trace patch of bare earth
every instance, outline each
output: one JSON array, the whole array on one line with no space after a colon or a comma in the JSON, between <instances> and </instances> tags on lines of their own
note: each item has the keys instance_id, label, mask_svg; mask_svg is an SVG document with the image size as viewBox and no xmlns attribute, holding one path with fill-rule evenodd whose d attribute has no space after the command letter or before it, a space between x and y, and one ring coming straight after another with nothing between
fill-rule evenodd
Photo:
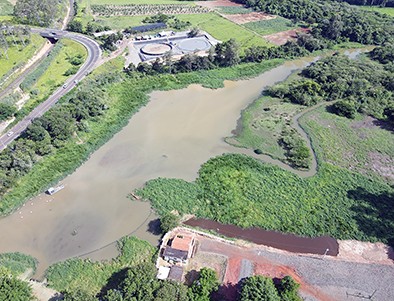
<instances>
[{"instance_id":1,"label":"patch of bare earth","mask_svg":"<svg viewBox=\"0 0 394 301\"><path fill-rule=\"evenodd\" d=\"M391 181L394 181L394 159L387 155L376 152L372 152L368 153L368 159L370 167L373 171L381 176L386 178Z\"/></svg>"},{"instance_id":2,"label":"patch of bare earth","mask_svg":"<svg viewBox=\"0 0 394 301\"><path fill-rule=\"evenodd\" d=\"M298 29L294 29L276 33L264 36L265 39L274 44L280 46L280 45L284 45L287 41L296 39L298 33L307 33L311 30L307 28L296 28Z\"/></svg>"},{"instance_id":3,"label":"patch of bare earth","mask_svg":"<svg viewBox=\"0 0 394 301\"><path fill-rule=\"evenodd\" d=\"M339 245L339 253L337 257L340 260L354 261L357 262L366 263L383 264L394 265L393 258L394 260L394 252L393 248L380 242L378 243L362 242L354 240L341 240L343 241L338 241Z\"/></svg>"},{"instance_id":4,"label":"patch of bare earth","mask_svg":"<svg viewBox=\"0 0 394 301\"><path fill-rule=\"evenodd\" d=\"M223 15L225 18L237 24L243 24L251 22L255 22L265 20L275 19L277 17L263 12L250 12L252 13L244 14L233 14Z\"/></svg>"},{"instance_id":5,"label":"patch of bare earth","mask_svg":"<svg viewBox=\"0 0 394 301\"><path fill-rule=\"evenodd\" d=\"M209 8L222 7L220 6L227 7L242 7L243 5L238 3L227 0L217 0L213 1L200 1L194 2L198 5Z\"/></svg>"}]
</instances>

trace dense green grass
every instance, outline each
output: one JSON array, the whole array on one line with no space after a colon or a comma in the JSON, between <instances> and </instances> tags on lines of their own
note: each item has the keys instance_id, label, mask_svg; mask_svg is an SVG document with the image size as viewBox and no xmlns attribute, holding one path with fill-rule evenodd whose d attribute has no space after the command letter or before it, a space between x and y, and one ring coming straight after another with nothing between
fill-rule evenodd
<instances>
[{"instance_id":1,"label":"dense green grass","mask_svg":"<svg viewBox=\"0 0 394 301\"><path fill-rule=\"evenodd\" d=\"M117 16L115 17L97 17L95 18L97 22L98 23L103 26L108 26L112 29L117 29L121 30L130 27L138 26L143 24L142 21L148 16Z\"/></svg>"},{"instance_id":2,"label":"dense green grass","mask_svg":"<svg viewBox=\"0 0 394 301\"><path fill-rule=\"evenodd\" d=\"M358 6L359 8L370 11L375 11L381 13L386 14L390 16L394 17L394 8L392 7L386 7L368 6Z\"/></svg>"},{"instance_id":3,"label":"dense green grass","mask_svg":"<svg viewBox=\"0 0 394 301\"><path fill-rule=\"evenodd\" d=\"M300 118L300 122L303 127L311 138L315 149L320 160L365 174L377 176L384 178L387 173L394 164L394 143L392 131L383 129L377 124L381 123L371 118L358 114L355 120L352 120L329 113L324 106L306 114ZM391 182L394 182L393 176L391 171Z\"/></svg>"},{"instance_id":4,"label":"dense green grass","mask_svg":"<svg viewBox=\"0 0 394 301\"><path fill-rule=\"evenodd\" d=\"M210 34L215 38L222 41L226 41L233 38L237 41L242 48L247 48L251 46L267 46L271 45L267 41L241 26L234 23L222 17L215 13L211 13L207 14L202 14L180 15L176 16L181 20L191 22L193 26L195 26L201 29L206 31Z\"/></svg>"},{"instance_id":5,"label":"dense green grass","mask_svg":"<svg viewBox=\"0 0 394 301\"><path fill-rule=\"evenodd\" d=\"M5 0L0 0L0 15L12 15L13 11L13 6L9 1Z\"/></svg>"},{"instance_id":6,"label":"dense green grass","mask_svg":"<svg viewBox=\"0 0 394 301\"><path fill-rule=\"evenodd\" d=\"M297 24L290 22L292 21L279 16L274 19L257 21L255 22L250 22L242 25L262 35L267 35L292 29L297 28Z\"/></svg>"},{"instance_id":7,"label":"dense green grass","mask_svg":"<svg viewBox=\"0 0 394 301\"><path fill-rule=\"evenodd\" d=\"M247 14L253 12L254 10L250 8L247 8L239 6L221 6L216 8L220 13L225 14Z\"/></svg>"},{"instance_id":8,"label":"dense green grass","mask_svg":"<svg viewBox=\"0 0 394 301\"><path fill-rule=\"evenodd\" d=\"M33 273L35 272L37 263L36 259L30 256L17 252L15 253L4 253L0 254L0 266L2 266L6 268L10 271L15 275L20 275L27 271L29 269L31 269Z\"/></svg>"},{"instance_id":9,"label":"dense green grass","mask_svg":"<svg viewBox=\"0 0 394 301\"><path fill-rule=\"evenodd\" d=\"M24 65L34 54L37 51L44 45L45 41L39 34L32 34L31 38L31 42L25 48L21 45L17 47L12 45L8 50L8 59L4 56L0 56L0 83L9 75L15 70L20 67Z\"/></svg>"},{"instance_id":10,"label":"dense green grass","mask_svg":"<svg viewBox=\"0 0 394 301\"><path fill-rule=\"evenodd\" d=\"M100 261L96 262L86 259L73 258L64 262L60 262L50 266L46 274L50 286L61 292L70 291L82 290L92 295L99 293L102 288L109 283L111 278L122 272L125 268L136 265L143 262L152 262L157 249L147 242L133 237L125 237L120 240L118 244L118 248L121 254L116 258L109 262Z\"/></svg>"},{"instance_id":11,"label":"dense green grass","mask_svg":"<svg viewBox=\"0 0 394 301\"><path fill-rule=\"evenodd\" d=\"M198 216L244 227L256 226L268 229L294 233L306 236L331 235L340 239L353 239L374 241L378 240L394 244L394 210L392 206L394 189L383 183L326 163L322 163L316 176L303 179L292 173L243 155L228 154L208 160L199 171L199 177L194 184L171 179L160 179L148 181L144 189L136 191L139 195L150 200L160 214L176 210L183 214L194 214Z\"/></svg>"},{"instance_id":12,"label":"dense green grass","mask_svg":"<svg viewBox=\"0 0 394 301\"><path fill-rule=\"evenodd\" d=\"M292 117L303 109L301 106L289 103L282 102L278 99L267 97L262 97L256 101L250 106L242 112L241 119L241 125L237 134L231 141L236 142L235 145L253 149L260 149L265 154L269 155L274 158L284 161L286 161L285 150L278 142L282 136L281 134L283 130L292 130L291 121ZM302 138L298 135L301 140Z\"/></svg>"},{"instance_id":13,"label":"dense green grass","mask_svg":"<svg viewBox=\"0 0 394 301\"><path fill-rule=\"evenodd\" d=\"M21 178L14 188L1 199L0 206L0 215L6 215L13 211L27 199L44 190L75 170L79 165L87 159L92 152L107 141L126 124L131 116L148 101L147 93L153 90L166 90L183 88L192 83L199 83L210 88L222 87L225 79L231 80L255 76L280 64L284 60L272 60L257 64L243 64L234 67L174 75L164 75L124 80L96 88L105 90L104 102L110 107L101 118L88 122L89 132L79 132L78 136L86 143L79 144L77 139L68 141L64 146L35 164L30 172ZM112 63L107 63L98 70L92 81L84 83L90 86L95 84L101 72L107 73ZM83 81L81 85L83 90Z\"/></svg>"}]
</instances>

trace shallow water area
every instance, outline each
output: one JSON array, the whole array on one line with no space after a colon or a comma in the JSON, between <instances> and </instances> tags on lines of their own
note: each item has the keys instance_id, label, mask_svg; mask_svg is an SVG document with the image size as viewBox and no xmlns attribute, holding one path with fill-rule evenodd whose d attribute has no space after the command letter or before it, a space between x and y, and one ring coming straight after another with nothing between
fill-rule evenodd
<instances>
[{"instance_id":1,"label":"shallow water area","mask_svg":"<svg viewBox=\"0 0 394 301\"><path fill-rule=\"evenodd\" d=\"M153 92L149 103L131 118L130 123L98 150L79 168L62 182L66 188L52 196L42 194L32 199L13 214L0 220L0 252L12 252L17 251L32 255L40 261L37 276L41 276L46 268L52 263L76 256L90 254L128 234L133 234L154 244L158 244L158 237L150 231L149 223L157 218L147 202L131 201L125 197L134 189L143 185L146 181L159 177L181 178L190 181L195 179L200 166L210 158L228 152L247 153L251 155L251 151L235 148L225 143L223 138L231 135L242 110L257 98L265 87L287 78L293 71L305 66L315 59L311 58L286 63L253 79L238 81L225 81L225 88L213 90L194 85L180 90ZM116 255L116 250L113 246L107 251L103 250L92 256L96 259L107 259ZM267 156L257 157L289 169L289 167Z\"/></svg>"}]
</instances>

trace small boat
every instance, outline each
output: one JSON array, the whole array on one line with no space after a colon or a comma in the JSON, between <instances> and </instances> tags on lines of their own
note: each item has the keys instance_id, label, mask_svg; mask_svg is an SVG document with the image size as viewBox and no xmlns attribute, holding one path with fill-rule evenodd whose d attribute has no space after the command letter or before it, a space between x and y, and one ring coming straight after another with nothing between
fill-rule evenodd
<instances>
[{"instance_id":1,"label":"small boat","mask_svg":"<svg viewBox=\"0 0 394 301\"><path fill-rule=\"evenodd\" d=\"M50 187L47 191L48 194L51 195L52 195L65 188L65 186L64 185L60 185L55 187Z\"/></svg>"}]
</instances>

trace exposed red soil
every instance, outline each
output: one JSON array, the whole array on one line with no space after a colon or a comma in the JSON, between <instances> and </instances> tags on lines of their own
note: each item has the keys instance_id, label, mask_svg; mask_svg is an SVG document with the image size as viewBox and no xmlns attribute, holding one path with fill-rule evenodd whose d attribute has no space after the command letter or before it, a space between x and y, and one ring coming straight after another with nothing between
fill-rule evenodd
<instances>
[{"instance_id":1,"label":"exposed red soil","mask_svg":"<svg viewBox=\"0 0 394 301\"><path fill-rule=\"evenodd\" d=\"M307 33L311 30L307 28L296 28L298 29L294 29L273 34L264 36L265 39L274 44L279 46L284 44L288 41L296 38L297 37L297 33Z\"/></svg>"},{"instance_id":2,"label":"exposed red soil","mask_svg":"<svg viewBox=\"0 0 394 301\"><path fill-rule=\"evenodd\" d=\"M255 22L257 21L274 19L277 17L263 12L250 12L252 13L244 14L233 14L223 15L225 18L237 24L243 24L251 22Z\"/></svg>"},{"instance_id":3,"label":"exposed red soil","mask_svg":"<svg viewBox=\"0 0 394 301\"><path fill-rule=\"evenodd\" d=\"M198 5L209 8L222 7L220 6L233 7L239 7L244 5L228 0L216 0L214 1L200 1L194 2Z\"/></svg>"},{"instance_id":4,"label":"exposed red soil","mask_svg":"<svg viewBox=\"0 0 394 301\"><path fill-rule=\"evenodd\" d=\"M232 285L236 285L238 282L241 269L242 259L246 259L252 262L254 267L253 275L263 275L275 278L282 278L287 275L292 276L300 285L300 290L309 295L313 296L317 299L323 301L335 301L333 299L306 283L291 267L278 264L263 257L258 254L255 249L231 245L213 240L205 237L199 236L198 239L200 243L200 251L220 254L228 257L228 263L223 283ZM236 290L231 290L226 293L226 297L230 298L229 294L235 294Z\"/></svg>"}]
</instances>

